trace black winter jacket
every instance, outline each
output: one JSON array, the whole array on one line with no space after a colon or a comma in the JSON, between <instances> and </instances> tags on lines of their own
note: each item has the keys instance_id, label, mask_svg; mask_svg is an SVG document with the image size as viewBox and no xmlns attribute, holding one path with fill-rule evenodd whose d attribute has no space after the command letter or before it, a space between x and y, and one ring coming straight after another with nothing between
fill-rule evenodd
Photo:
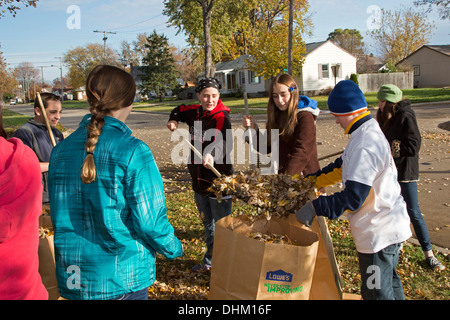
<instances>
[{"instance_id":1,"label":"black winter jacket","mask_svg":"<svg viewBox=\"0 0 450 320\"><path fill-rule=\"evenodd\" d=\"M404 182L417 181L419 177L419 152L421 144L421 135L417 123L415 113L411 107L411 102L407 98L397 104L395 113L388 128L383 131L392 149L393 141L399 141L399 152L393 152L394 159L398 172L398 182Z\"/></svg>"},{"instance_id":2,"label":"black winter jacket","mask_svg":"<svg viewBox=\"0 0 450 320\"><path fill-rule=\"evenodd\" d=\"M220 161L214 162L214 166L222 175L229 175L233 174L233 167L230 160L230 156L227 152L226 143L227 134L226 133L227 129L231 129L231 122L229 116L230 109L223 105L220 99L216 108L209 112L203 110L202 106L197 104L193 105L181 105L172 110L168 121L176 121L186 123L189 127L191 144L196 146L203 156L205 151L212 150L211 154ZM206 190L211 186L213 180L218 177L209 169L204 167L200 159L191 151L190 157L188 161L188 167L192 180L193 191L206 196L215 196ZM212 131L206 132L210 129L214 129L218 130L215 134L221 134L222 139L216 139L217 136L211 137ZM217 142L217 149L210 144ZM195 138L202 141L196 143ZM201 149L197 147L201 143ZM196 131L201 129L201 132Z\"/></svg>"}]
</instances>

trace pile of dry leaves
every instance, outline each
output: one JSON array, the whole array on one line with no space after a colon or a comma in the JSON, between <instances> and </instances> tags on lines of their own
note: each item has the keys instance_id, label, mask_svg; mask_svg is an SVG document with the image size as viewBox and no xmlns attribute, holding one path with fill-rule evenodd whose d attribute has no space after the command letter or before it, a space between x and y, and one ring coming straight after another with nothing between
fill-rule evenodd
<instances>
[{"instance_id":1,"label":"pile of dry leaves","mask_svg":"<svg viewBox=\"0 0 450 320\"><path fill-rule=\"evenodd\" d=\"M276 234L274 233L264 234L260 232L253 232L249 234L249 237L256 240L265 242L270 243L277 244L294 245L298 245L298 241L290 239L287 235Z\"/></svg>"},{"instance_id":2,"label":"pile of dry leaves","mask_svg":"<svg viewBox=\"0 0 450 320\"><path fill-rule=\"evenodd\" d=\"M293 213L299 209L307 202L315 198L316 196L314 180L298 175L276 174L278 175L259 175L257 171L251 171L253 172L239 173L228 176L223 176L214 180L212 185L209 190L214 193L219 200L225 195L232 195L250 205L260 209L261 213L266 215L269 220L272 215L283 217Z\"/></svg>"}]
</instances>

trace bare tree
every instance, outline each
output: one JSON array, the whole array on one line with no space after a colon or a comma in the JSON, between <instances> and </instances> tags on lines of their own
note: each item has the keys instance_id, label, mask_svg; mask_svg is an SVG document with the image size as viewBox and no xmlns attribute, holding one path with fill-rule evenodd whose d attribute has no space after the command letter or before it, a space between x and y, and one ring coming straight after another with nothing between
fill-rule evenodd
<instances>
[{"instance_id":1,"label":"bare tree","mask_svg":"<svg viewBox=\"0 0 450 320\"><path fill-rule=\"evenodd\" d=\"M35 92L33 84L39 83L39 79L40 75L39 69L35 68L33 64L29 62L21 62L15 69L16 75L18 80L22 85L23 92L25 96L24 98L28 101L34 96ZM29 94L32 92L34 94Z\"/></svg>"},{"instance_id":2,"label":"bare tree","mask_svg":"<svg viewBox=\"0 0 450 320\"><path fill-rule=\"evenodd\" d=\"M415 6L427 5L428 7L427 13L428 11L429 13L432 9L434 5L438 8L442 20L450 19L450 0L419 0L414 2Z\"/></svg>"},{"instance_id":3,"label":"bare tree","mask_svg":"<svg viewBox=\"0 0 450 320\"><path fill-rule=\"evenodd\" d=\"M388 64L395 64L399 61L426 44L431 38L434 25L428 22L426 13L420 12L416 12L411 8L406 8L394 12L382 9L382 12L380 28L370 31L369 34L375 41L379 49L383 52L383 57Z\"/></svg>"},{"instance_id":4,"label":"bare tree","mask_svg":"<svg viewBox=\"0 0 450 320\"><path fill-rule=\"evenodd\" d=\"M128 65L132 63L135 66L142 66L142 60L146 54L148 50L144 47L147 43L148 34L144 33L137 34L137 39L131 43L127 41L122 41L120 50L119 54L119 58L124 66Z\"/></svg>"}]
</instances>

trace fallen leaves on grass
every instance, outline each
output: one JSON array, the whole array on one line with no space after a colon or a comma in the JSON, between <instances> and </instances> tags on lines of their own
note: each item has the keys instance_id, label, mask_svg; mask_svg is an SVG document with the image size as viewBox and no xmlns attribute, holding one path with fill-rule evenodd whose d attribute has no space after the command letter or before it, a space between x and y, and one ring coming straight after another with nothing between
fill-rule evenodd
<instances>
[{"instance_id":1,"label":"fallen leaves on grass","mask_svg":"<svg viewBox=\"0 0 450 320\"><path fill-rule=\"evenodd\" d=\"M209 292L209 273L201 274L203 273L193 273L187 265L183 264L177 265L171 265L161 268L158 272L157 280L155 282L149 289L149 299L168 300L206 300Z\"/></svg>"}]
</instances>

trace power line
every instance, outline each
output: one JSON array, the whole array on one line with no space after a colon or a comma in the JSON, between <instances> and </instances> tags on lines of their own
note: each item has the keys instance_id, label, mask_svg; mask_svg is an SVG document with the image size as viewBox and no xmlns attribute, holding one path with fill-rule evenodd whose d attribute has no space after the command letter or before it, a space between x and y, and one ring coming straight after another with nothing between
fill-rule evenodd
<instances>
[{"instance_id":1,"label":"power line","mask_svg":"<svg viewBox=\"0 0 450 320\"><path fill-rule=\"evenodd\" d=\"M153 19L158 17L162 15L163 14L158 14L158 15L151 17L150 18L139 22L124 26L110 29L113 30L115 30L128 28L133 26L141 24L148 21L153 20Z\"/></svg>"},{"instance_id":2,"label":"power line","mask_svg":"<svg viewBox=\"0 0 450 320\"><path fill-rule=\"evenodd\" d=\"M156 29L156 27L158 27L167 23L165 22L159 24L147 27L140 28L135 30L123 31L119 31L116 33L125 34L135 34L139 32L147 30ZM155 31L158 31L163 30L161 29L157 30Z\"/></svg>"}]
</instances>

